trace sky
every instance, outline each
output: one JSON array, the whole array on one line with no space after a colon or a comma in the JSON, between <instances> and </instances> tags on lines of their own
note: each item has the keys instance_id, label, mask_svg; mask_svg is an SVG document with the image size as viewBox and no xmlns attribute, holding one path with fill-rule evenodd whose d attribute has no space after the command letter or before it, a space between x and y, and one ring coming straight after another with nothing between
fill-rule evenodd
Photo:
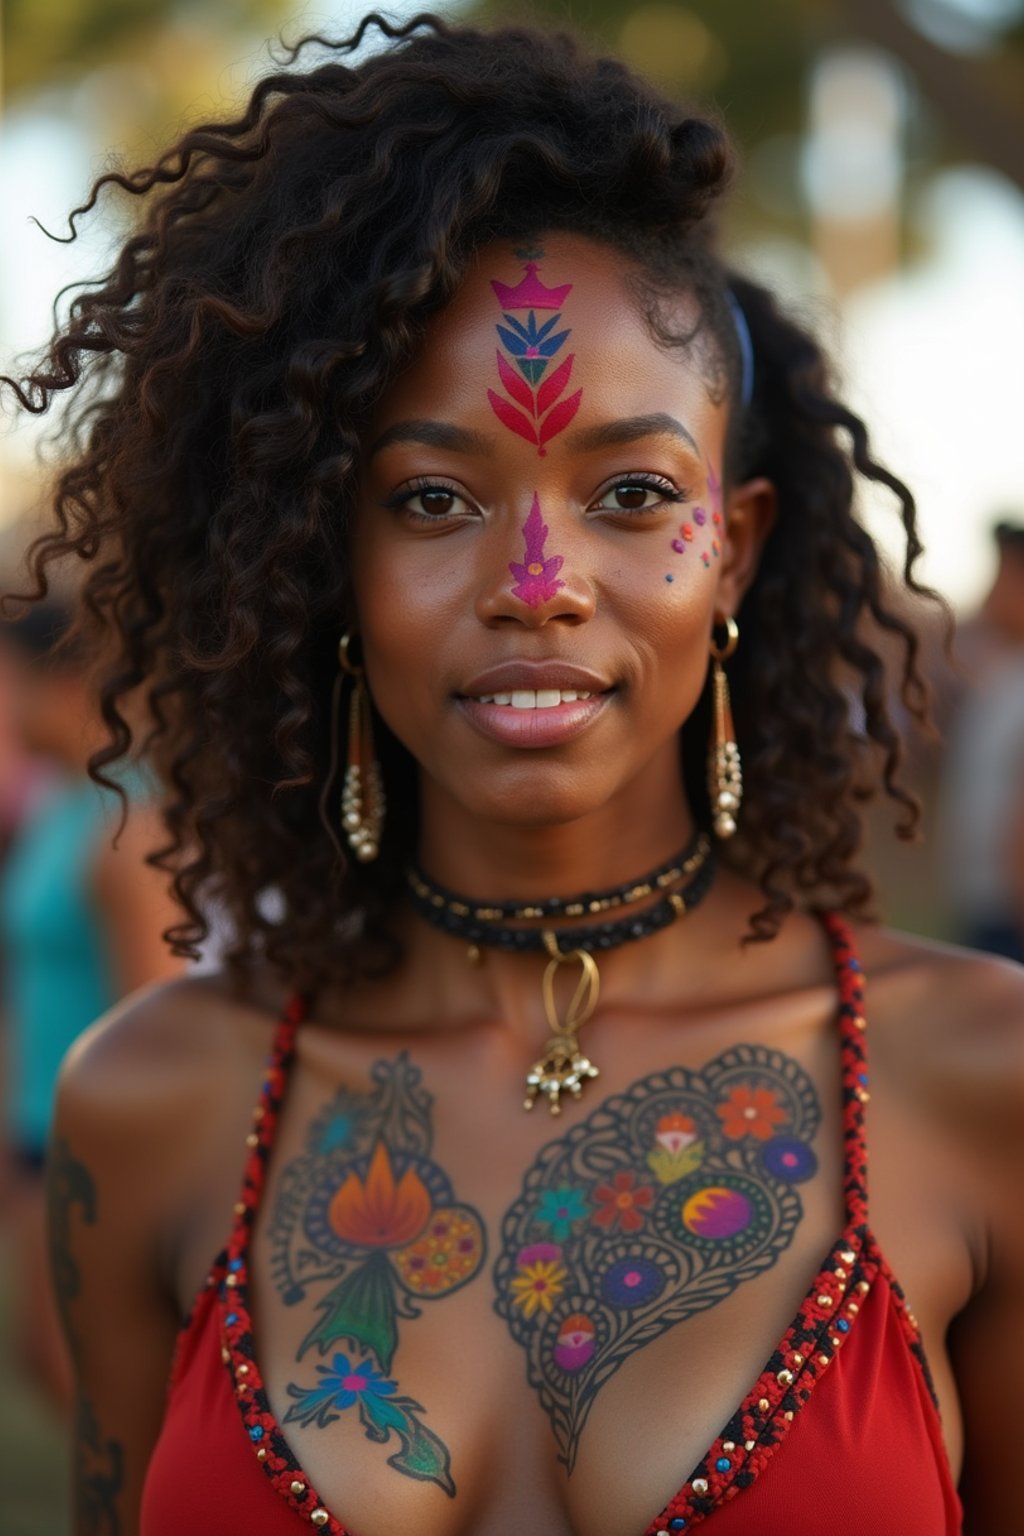
<instances>
[{"instance_id":1,"label":"sky","mask_svg":"<svg viewBox=\"0 0 1024 1536\"><path fill-rule=\"evenodd\" d=\"M1024 432L1021 427L1024 319L1024 195L985 168L965 165L943 173L929 184L918 212L927 235L925 257L876 285L858 290L842 307L835 332L849 399L869 423L878 455L915 490L926 555L920 574L964 610L976 603L992 570L992 552L986 531L998 515L1024 517ZM66 215L105 161L105 148L92 136L90 86L48 94L9 113L0 147L3 277L0 287L0 357L5 365L49 336L52 299L63 284L104 266L117 244L118 231L102 220L86 220L83 237L70 246L53 243L31 221L33 216L55 233L66 233ZM25 418L13 433L9 412L2 422L10 490L0 502L0 517L9 516L18 492L18 471L32 451L40 424ZM318 25L343 33L359 18L361 5L338 0L299 11L288 32ZM898 526L890 497L868 498L863 514L884 545L898 558ZM227 84L254 74L263 58L255 40L248 57L243 50ZM738 257L757 276L764 254L753 248ZM783 281L789 293L798 292L802 274L797 261ZM407 3L388 7L392 15L411 14L420 7Z\"/></svg>"}]
</instances>

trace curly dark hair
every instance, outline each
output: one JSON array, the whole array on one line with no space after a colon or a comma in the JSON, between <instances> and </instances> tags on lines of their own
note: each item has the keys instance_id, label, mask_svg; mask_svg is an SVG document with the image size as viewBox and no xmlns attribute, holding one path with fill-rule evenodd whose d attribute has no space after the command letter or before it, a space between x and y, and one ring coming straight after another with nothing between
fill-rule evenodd
<instances>
[{"instance_id":1,"label":"curly dark hair","mask_svg":"<svg viewBox=\"0 0 1024 1536\"><path fill-rule=\"evenodd\" d=\"M875 744L885 790L899 804L902 832L913 830L916 803L896 778L901 754L878 636L887 630L898 653L903 705L923 719L928 705L914 630L886 595L879 552L853 512L856 475L887 485L898 502L907 544L902 578L913 593L919 544L911 493L872 458L864 423L836 399L823 351L758 285L728 271L715 250L711 215L732 174L732 154L722 126L662 98L616 60L590 57L570 36L523 29L471 30L424 15L399 28L371 15L346 43L306 36L257 87L237 120L194 127L149 168L100 175L70 229L110 183L141 201L141 219L108 275L81 290L35 371L9 385L27 411L44 412L58 392L72 389L67 458L54 492L55 523L30 548L33 598L46 593L48 565L71 554L90 564L82 586L81 625L103 643L99 692L110 741L90 762L94 779L129 750L148 753L167 786L167 842L150 859L169 874L185 915L165 936L184 955L205 938L207 900L223 905L237 932L226 961L238 970L259 951L293 984L309 988L394 964L400 949L388 926L419 831L415 763L379 719L375 722L390 810L379 860L367 866L346 858L336 836L329 705L339 631L351 610L346 543L362 431L375 402L418 347L427 319L455 294L474 248L559 228L604 241L627 256L655 336L696 347L713 386L732 396L725 479L765 475L777 486L779 516L740 616L743 641L730 671L746 784L742 845L732 856L764 893L750 935L770 938L796 900L824 889L842 910L863 912L872 886L855 862L861 838L858 786L865 742ZM682 769L696 817L708 817L705 771L709 690L681 732ZM754 397L745 409L738 399L739 350L727 290L747 314L756 360ZM658 295L691 291L702 317L687 337L663 335ZM385 49L352 62L370 27L390 40ZM129 697L146 700L144 740L128 725ZM328 50L310 70L294 67L305 47Z\"/></svg>"}]
</instances>

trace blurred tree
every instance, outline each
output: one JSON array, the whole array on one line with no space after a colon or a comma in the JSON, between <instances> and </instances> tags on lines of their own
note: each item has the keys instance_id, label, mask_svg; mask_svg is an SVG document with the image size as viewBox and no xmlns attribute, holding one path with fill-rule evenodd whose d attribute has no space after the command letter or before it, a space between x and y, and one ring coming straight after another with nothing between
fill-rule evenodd
<instances>
[{"instance_id":1,"label":"blurred tree","mask_svg":"<svg viewBox=\"0 0 1024 1536\"><path fill-rule=\"evenodd\" d=\"M272 29L294 7L285 0L216 0L212 5L184 4L179 0L4 0L4 85L10 101L51 84L81 77L95 67L137 58L159 43L161 35L178 26L196 25L226 38L258 34Z\"/></svg>"},{"instance_id":2,"label":"blurred tree","mask_svg":"<svg viewBox=\"0 0 1024 1536\"><path fill-rule=\"evenodd\" d=\"M538 22L572 24L645 73L667 91L721 108L738 143L749 153L763 143L796 141L804 130L807 79L814 61L826 47L875 44L893 55L905 69L916 109L911 126L911 169L927 170L946 159L971 156L986 161L1024 187L1024 0L761 0L687 0L531 0L530 12ZM475 15L522 19L522 6L515 0L477 0Z\"/></svg>"}]
</instances>

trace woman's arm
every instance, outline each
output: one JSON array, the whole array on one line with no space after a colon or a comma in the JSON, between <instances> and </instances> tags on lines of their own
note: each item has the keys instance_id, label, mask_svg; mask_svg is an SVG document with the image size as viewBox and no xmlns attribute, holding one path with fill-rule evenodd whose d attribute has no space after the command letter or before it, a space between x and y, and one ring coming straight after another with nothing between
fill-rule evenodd
<instances>
[{"instance_id":1,"label":"woman's arm","mask_svg":"<svg viewBox=\"0 0 1024 1536\"><path fill-rule=\"evenodd\" d=\"M145 1470L159 1430L178 1320L175 1303L161 1277L161 1240L176 1193L170 1148L167 1095L154 1073L146 1071L147 1014L168 1010L163 988L138 1003L107 1016L76 1044L62 1071L48 1165L48 1199L52 1269L60 1311L73 1362L76 1400L73 1429L74 1530L77 1536L136 1536Z\"/></svg>"},{"instance_id":2,"label":"woman's arm","mask_svg":"<svg viewBox=\"0 0 1024 1536\"><path fill-rule=\"evenodd\" d=\"M964 1536L1019 1536L1024 1529L1024 1458L1017 1431L1024 1417L1024 970L994 962L989 973L993 984L974 999L973 1044L975 1070L966 1069L961 1080L963 1096L975 1122L980 1199L990 1212L987 1260L981 1287L950 1330L950 1351L956 1373L965 1426L965 1459L960 1488L965 1510Z\"/></svg>"}]
</instances>

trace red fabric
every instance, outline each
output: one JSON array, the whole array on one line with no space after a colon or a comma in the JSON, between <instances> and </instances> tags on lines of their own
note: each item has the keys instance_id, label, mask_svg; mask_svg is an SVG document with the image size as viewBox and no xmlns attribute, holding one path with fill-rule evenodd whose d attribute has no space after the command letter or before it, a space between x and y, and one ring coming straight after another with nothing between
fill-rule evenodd
<instances>
[{"instance_id":1,"label":"red fabric","mask_svg":"<svg viewBox=\"0 0 1024 1536\"><path fill-rule=\"evenodd\" d=\"M918 1364L908 1349L895 1300L884 1272L879 1274L865 1298L849 1342L823 1375L808 1406L796 1413L784 1442L749 1487L741 1489L703 1520L693 1520L681 1533L706 1524L709 1536L883 1536L960 1536L962 1511L952 1482L937 1415Z\"/></svg>"},{"instance_id":2,"label":"red fabric","mask_svg":"<svg viewBox=\"0 0 1024 1536\"><path fill-rule=\"evenodd\" d=\"M843 921L825 915L837 965L843 1073L846 1227L814 1280L793 1322L735 1415L668 1505L647 1526L643 1536L682 1536L711 1520L714 1536L863 1536L867 1532L898 1532L900 1536L961 1536L962 1520L917 1330L868 1226L864 1108L869 1099L860 967ZM232 1237L179 1338L164 1424L146 1476L139 1536L221 1536L227 1529L256 1531L261 1536L293 1536L303 1526L349 1536L309 1482L270 1410L255 1354L248 1300L248 1247L305 1004L296 997L281 1022L259 1103Z\"/></svg>"}]
</instances>

